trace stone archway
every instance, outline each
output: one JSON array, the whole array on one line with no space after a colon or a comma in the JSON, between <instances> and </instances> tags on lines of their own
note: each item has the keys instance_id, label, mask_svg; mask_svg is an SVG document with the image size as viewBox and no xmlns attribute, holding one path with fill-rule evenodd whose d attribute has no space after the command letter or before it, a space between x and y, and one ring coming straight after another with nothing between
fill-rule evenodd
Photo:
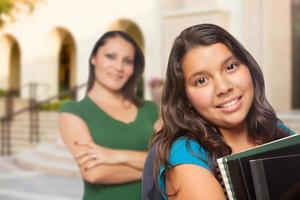
<instances>
[{"instance_id":1,"label":"stone archway","mask_svg":"<svg viewBox=\"0 0 300 200\"><path fill-rule=\"evenodd\" d=\"M57 77L58 75L57 81L58 79L58 91L59 93L63 91L68 90L72 87L76 85L76 48L74 39L70 32L63 28L56 28L55 30L57 33L59 39L59 43L56 54L57 56L58 64Z\"/></svg>"},{"instance_id":2,"label":"stone archway","mask_svg":"<svg viewBox=\"0 0 300 200\"><path fill-rule=\"evenodd\" d=\"M2 73L0 78L1 80L1 87L3 87L3 89L13 89L18 90L20 89L21 81L21 65L20 67L21 54L19 45L17 41L13 36L6 34L1 37L0 38L0 64Z\"/></svg>"},{"instance_id":3,"label":"stone archway","mask_svg":"<svg viewBox=\"0 0 300 200\"><path fill-rule=\"evenodd\" d=\"M142 51L144 51L145 47L144 44L144 40L142 32L138 25L132 21L127 19L119 19L115 21L110 25L109 30L118 30L123 31L130 35L136 42L138 44ZM144 79L142 78L138 85L137 91L137 95L141 98L145 97L144 96Z\"/></svg>"},{"instance_id":4,"label":"stone archway","mask_svg":"<svg viewBox=\"0 0 300 200\"><path fill-rule=\"evenodd\" d=\"M127 33L132 37L133 37L142 50L144 51L144 40L143 35L140 29L137 24L130 20L126 19L120 19L113 22L109 28L109 30L119 30L123 31Z\"/></svg>"}]
</instances>

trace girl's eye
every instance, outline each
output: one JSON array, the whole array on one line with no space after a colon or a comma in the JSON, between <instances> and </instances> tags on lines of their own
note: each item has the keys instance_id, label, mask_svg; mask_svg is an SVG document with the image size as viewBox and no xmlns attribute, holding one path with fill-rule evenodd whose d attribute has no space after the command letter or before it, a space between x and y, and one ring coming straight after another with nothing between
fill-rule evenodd
<instances>
[{"instance_id":1,"label":"girl's eye","mask_svg":"<svg viewBox=\"0 0 300 200\"><path fill-rule=\"evenodd\" d=\"M206 85L207 79L203 77L195 80L195 85L198 86L203 86L205 83Z\"/></svg>"},{"instance_id":2,"label":"girl's eye","mask_svg":"<svg viewBox=\"0 0 300 200\"><path fill-rule=\"evenodd\" d=\"M232 71L236 69L238 65L234 63L231 64L230 64L226 67L225 71Z\"/></svg>"},{"instance_id":3,"label":"girl's eye","mask_svg":"<svg viewBox=\"0 0 300 200\"><path fill-rule=\"evenodd\" d=\"M116 56L113 54L106 54L106 57L110 59L114 59Z\"/></svg>"},{"instance_id":4,"label":"girl's eye","mask_svg":"<svg viewBox=\"0 0 300 200\"><path fill-rule=\"evenodd\" d=\"M133 65L134 61L133 63L133 60L129 59L125 59L125 63L128 65Z\"/></svg>"}]
</instances>

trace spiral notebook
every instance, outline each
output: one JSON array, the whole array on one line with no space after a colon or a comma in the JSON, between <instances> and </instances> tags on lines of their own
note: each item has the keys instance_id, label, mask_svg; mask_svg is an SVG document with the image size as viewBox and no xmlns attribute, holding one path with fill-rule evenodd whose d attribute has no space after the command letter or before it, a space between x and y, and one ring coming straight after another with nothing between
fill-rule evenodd
<instances>
[{"instance_id":1,"label":"spiral notebook","mask_svg":"<svg viewBox=\"0 0 300 200\"><path fill-rule=\"evenodd\" d=\"M268 143L259 146L236 154L230 155L217 159L218 166L223 182L226 192L227 198L230 200L251 200L256 199L254 185L251 172L249 161L252 160L264 158L268 158L272 157L299 154L300 150L300 135L294 135L290 136Z\"/></svg>"}]
</instances>

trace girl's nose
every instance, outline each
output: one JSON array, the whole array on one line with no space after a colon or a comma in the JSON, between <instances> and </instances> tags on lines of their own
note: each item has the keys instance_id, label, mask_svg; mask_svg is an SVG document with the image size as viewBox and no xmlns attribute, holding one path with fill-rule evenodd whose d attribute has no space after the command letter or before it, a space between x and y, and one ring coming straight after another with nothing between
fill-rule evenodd
<instances>
[{"instance_id":1,"label":"girl's nose","mask_svg":"<svg viewBox=\"0 0 300 200\"><path fill-rule=\"evenodd\" d=\"M227 78L222 76L223 77L220 77L216 78L216 92L217 96L225 95L229 93L233 90L233 87L231 83Z\"/></svg>"},{"instance_id":2,"label":"girl's nose","mask_svg":"<svg viewBox=\"0 0 300 200\"><path fill-rule=\"evenodd\" d=\"M124 63L121 61L117 61L115 64L115 69L119 71L122 71L124 67Z\"/></svg>"}]
</instances>

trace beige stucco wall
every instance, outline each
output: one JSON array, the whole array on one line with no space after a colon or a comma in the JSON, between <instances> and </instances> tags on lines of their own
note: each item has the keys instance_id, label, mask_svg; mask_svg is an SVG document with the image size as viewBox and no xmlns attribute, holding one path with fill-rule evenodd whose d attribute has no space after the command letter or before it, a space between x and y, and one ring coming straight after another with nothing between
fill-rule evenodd
<instances>
[{"instance_id":1,"label":"beige stucco wall","mask_svg":"<svg viewBox=\"0 0 300 200\"><path fill-rule=\"evenodd\" d=\"M164 72L166 71L167 61L168 63L168 58L173 42L177 35L187 27L201 23L213 23L218 24L226 28L228 27L228 21L229 13L222 10L214 9L206 9L204 10L199 10L195 11L185 10L178 11L166 12L163 17L163 66Z\"/></svg>"},{"instance_id":2,"label":"beige stucco wall","mask_svg":"<svg viewBox=\"0 0 300 200\"><path fill-rule=\"evenodd\" d=\"M0 65L1 69L0 78L0 88L8 88L9 71L8 65L9 60L7 59L5 59L10 57L10 51L7 50L11 48L12 42L8 37L3 35L4 36L0 37Z\"/></svg>"},{"instance_id":3,"label":"beige stucco wall","mask_svg":"<svg viewBox=\"0 0 300 200\"><path fill-rule=\"evenodd\" d=\"M292 100L292 71L291 20L291 0L283 0L279 2L275 2L271 0L242 0L242 8L243 12L241 16L243 23L241 24L242 30L242 43L253 56L259 64L263 72L265 80L267 98L276 111L289 111L292 109L291 104Z\"/></svg>"},{"instance_id":4,"label":"beige stucco wall","mask_svg":"<svg viewBox=\"0 0 300 200\"><path fill-rule=\"evenodd\" d=\"M274 108L278 111L287 111L291 110L292 86L292 64L291 60L292 56L291 51L291 9L290 0L283 0L279 3L275 3L271 0L264 0L263 3L263 63L265 75L266 82L267 94Z\"/></svg>"},{"instance_id":5,"label":"beige stucco wall","mask_svg":"<svg viewBox=\"0 0 300 200\"><path fill-rule=\"evenodd\" d=\"M0 30L0 36L7 33L13 36L18 43L21 51L21 84L25 84L31 81L37 81L49 87L40 90L41 99L47 94L52 95L57 93L57 57L55 53L59 45L59 39L53 31L58 27L64 28L73 36L76 46L76 83L80 84L86 81L88 72L87 62L91 49L98 37L112 25L117 19L127 19L136 24L141 31L144 39L144 45L146 60L145 80L147 85L148 80L154 76L164 76L170 49L175 37L185 28L192 25L202 23L215 23L221 25L237 38L249 51L259 63L265 76L267 97L277 111L287 111L291 110L292 67L291 58L291 0L282 0L278 2L271 0L151 0L128 0L124 1L114 0L109 1L104 4L97 0L90 0L85 2L69 0L48 0L46 4L39 5L33 15L22 18L16 23L6 26L4 30ZM1 69L0 80L0 87L6 79L7 70ZM146 87L146 97L150 98L149 88ZM22 96L26 97L25 89Z\"/></svg>"},{"instance_id":6,"label":"beige stucco wall","mask_svg":"<svg viewBox=\"0 0 300 200\"><path fill-rule=\"evenodd\" d=\"M21 62L21 67L22 85L26 84L33 81L45 86L39 90L39 97L40 99L57 94L58 90L58 82L57 53L56 51L60 41L53 31L59 27L64 29L70 33L73 37L76 45L76 59L75 63L77 64L76 83L80 84L87 81L88 69L88 58L93 45L102 34L107 31L112 23L119 19L126 19L136 24L141 31L144 39L144 47L146 58L145 80L146 82L153 76L157 76L161 75L161 54L160 49L161 44L160 19L160 11L157 0L150 1L146 0L125 0L127 1L111 0L106 2L95 0L82 1L64 0L49 0L38 6L32 15L20 17L18 21L14 23L8 24L0 31L0 36L6 33L10 34L15 37L20 46L22 55ZM24 89L22 92L22 97L27 97L29 92ZM150 98L149 88L146 88L146 97ZM83 90L81 96L85 95Z\"/></svg>"}]
</instances>

